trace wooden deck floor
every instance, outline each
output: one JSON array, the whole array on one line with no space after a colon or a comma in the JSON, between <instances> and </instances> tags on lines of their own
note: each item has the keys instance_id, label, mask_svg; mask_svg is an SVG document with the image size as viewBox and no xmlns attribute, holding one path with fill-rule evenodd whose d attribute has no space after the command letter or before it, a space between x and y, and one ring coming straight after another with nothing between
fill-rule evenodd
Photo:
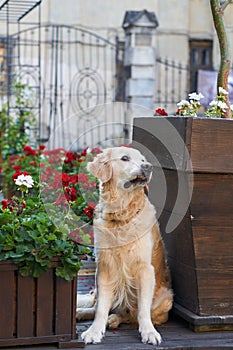
<instances>
[{"instance_id":1,"label":"wooden deck floor","mask_svg":"<svg viewBox=\"0 0 233 350\"><path fill-rule=\"evenodd\" d=\"M115 330L107 330L106 335L101 344L86 345L84 349L87 350L147 350L153 349L162 350L171 349L178 350L195 349L202 350L233 349L233 332L217 332L195 333L191 330L189 328L188 324L177 316L171 313L169 321L163 325L156 328L162 334L163 341L159 346L155 346L141 343L139 334L135 325L122 325ZM78 293L85 293L94 288L94 269L90 270L84 268L81 272L78 279ZM56 346L47 346L38 345L40 346L10 348L13 350L49 350L56 349ZM91 323L91 322L77 322L77 332L79 336ZM1 350L9 350L9 348L1 348ZM66 350L71 350L74 348L69 348Z\"/></svg>"},{"instance_id":2,"label":"wooden deck floor","mask_svg":"<svg viewBox=\"0 0 233 350\"><path fill-rule=\"evenodd\" d=\"M219 332L195 333L189 329L186 323L173 315L171 315L169 322L162 326L157 327L157 329L160 333L162 335L163 341L158 347L141 343L140 337L135 326L130 325L121 325L118 330L112 331L108 330L102 344L86 345L84 350L112 350L116 349L121 350L130 350L171 349L212 349L210 350L219 349L233 349L233 332ZM80 323L78 326L78 332L85 330L89 323Z\"/></svg>"},{"instance_id":3,"label":"wooden deck floor","mask_svg":"<svg viewBox=\"0 0 233 350\"><path fill-rule=\"evenodd\" d=\"M161 333L163 341L158 347L141 343L140 336L135 325L121 325L117 330L107 330L105 338L101 344L87 345L85 346L85 350L127 350L164 349L206 349L210 350L219 349L233 349L233 332L216 332L196 333L189 329L188 324L180 318L172 313L171 313L169 321L163 325L156 328ZM90 265L86 264L88 268L80 271L78 282L78 293L85 293L94 288L94 268L90 269ZM90 326L91 322L81 322L77 324L77 331L79 335Z\"/></svg>"}]
</instances>

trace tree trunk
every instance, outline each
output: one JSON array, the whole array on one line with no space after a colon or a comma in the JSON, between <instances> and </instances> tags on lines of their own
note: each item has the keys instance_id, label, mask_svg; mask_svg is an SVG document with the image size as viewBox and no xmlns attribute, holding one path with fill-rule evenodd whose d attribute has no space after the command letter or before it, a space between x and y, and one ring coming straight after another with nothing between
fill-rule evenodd
<instances>
[{"instance_id":1,"label":"tree trunk","mask_svg":"<svg viewBox=\"0 0 233 350\"><path fill-rule=\"evenodd\" d=\"M221 87L228 91L228 78L230 69L231 61L230 49L224 21L224 11L228 4L232 3L232 0L227 0L220 6L220 0L210 0L211 9L213 18L214 25L217 33L219 43L221 58L220 66L218 75L217 88L217 95L219 87ZM230 104L228 95L225 95L225 101L228 106L228 108L224 114L222 118L231 118Z\"/></svg>"}]
</instances>

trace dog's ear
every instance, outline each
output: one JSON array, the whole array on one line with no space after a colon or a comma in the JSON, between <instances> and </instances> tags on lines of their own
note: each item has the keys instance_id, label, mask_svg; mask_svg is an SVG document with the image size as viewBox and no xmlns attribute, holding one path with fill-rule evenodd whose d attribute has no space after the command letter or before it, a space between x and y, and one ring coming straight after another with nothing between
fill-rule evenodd
<instances>
[{"instance_id":1,"label":"dog's ear","mask_svg":"<svg viewBox=\"0 0 233 350\"><path fill-rule=\"evenodd\" d=\"M110 180L112 176L112 167L110 157L111 153L110 150L105 150L104 152L97 155L91 163L90 161L87 165L87 169L90 173L96 177L104 183Z\"/></svg>"}]
</instances>

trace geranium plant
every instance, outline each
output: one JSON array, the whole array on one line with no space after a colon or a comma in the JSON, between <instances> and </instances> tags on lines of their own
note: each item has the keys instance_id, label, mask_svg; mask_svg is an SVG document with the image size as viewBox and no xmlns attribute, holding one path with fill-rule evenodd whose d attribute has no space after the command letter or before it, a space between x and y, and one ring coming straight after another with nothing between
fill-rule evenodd
<instances>
[{"instance_id":1,"label":"geranium plant","mask_svg":"<svg viewBox=\"0 0 233 350\"><path fill-rule=\"evenodd\" d=\"M99 149L87 150L80 152L67 152L63 149L59 149L47 151L42 144L37 150L27 145L23 149L22 155L10 155L3 164L4 180L4 186L12 196L3 200L0 210L0 261L9 260L18 265L20 273L25 276L30 275L37 278L50 267L53 259L58 259L60 265L56 267L57 275L69 280L75 276L81 265L79 254L91 254L91 250L87 247L93 243L92 221L93 212L98 196L98 186L95 179L86 172L86 162L92 159Z\"/></svg>"}]
</instances>

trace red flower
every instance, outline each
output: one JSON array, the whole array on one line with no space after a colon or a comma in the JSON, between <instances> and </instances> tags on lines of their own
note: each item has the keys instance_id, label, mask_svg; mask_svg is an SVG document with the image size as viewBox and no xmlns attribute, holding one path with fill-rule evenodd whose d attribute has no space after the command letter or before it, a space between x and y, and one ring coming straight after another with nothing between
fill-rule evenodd
<instances>
[{"instance_id":1,"label":"red flower","mask_svg":"<svg viewBox=\"0 0 233 350\"><path fill-rule=\"evenodd\" d=\"M91 219L93 219L94 210L96 205L96 203L92 202L91 201L88 205L88 207L84 208L84 214L90 218Z\"/></svg>"},{"instance_id":2,"label":"red flower","mask_svg":"<svg viewBox=\"0 0 233 350\"><path fill-rule=\"evenodd\" d=\"M180 111L185 110L185 108L181 107L183 108L178 108L176 112L176 115L179 115Z\"/></svg>"},{"instance_id":3,"label":"red flower","mask_svg":"<svg viewBox=\"0 0 233 350\"><path fill-rule=\"evenodd\" d=\"M37 167L37 165L36 161L32 161L34 162L30 162L30 166L31 165L35 167Z\"/></svg>"},{"instance_id":4,"label":"red flower","mask_svg":"<svg viewBox=\"0 0 233 350\"><path fill-rule=\"evenodd\" d=\"M103 152L100 148L96 147L94 148L92 148L91 153L94 155L96 155Z\"/></svg>"},{"instance_id":5,"label":"red flower","mask_svg":"<svg viewBox=\"0 0 233 350\"><path fill-rule=\"evenodd\" d=\"M21 166L17 165L16 165L12 167L15 171L19 172L21 170Z\"/></svg>"},{"instance_id":6,"label":"red flower","mask_svg":"<svg viewBox=\"0 0 233 350\"><path fill-rule=\"evenodd\" d=\"M168 116L168 113L164 110L165 109L159 108L155 110L155 114L154 115Z\"/></svg>"},{"instance_id":7,"label":"red flower","mask_svg":"<svg viewBox=\"0 0 233 350\"><path fill-rule=\"evenodd\" d=\"M41 150L41 151L45 149L46 147L46 146L41 144L40 146L39 144L39 150Z\"/></svg>"},{"instance_id":8,"label":"red flower","mask_svg":"<svg viewBox=\"0 0 233 350\"><path fill-rule=\"evenodd\" d=\"M71 180L70 180L72 184L77 184L78 182L78 175L77 174L73 174L75 175L71 176Z\"/></svg>"},{"instance_id":9,"label":"red flower","mask_svg":"<svg viewBox=\"0 0 233 350\"><path fill-rule=\"evenodd\" d=\"M86 156L87 154L88 147L87 147L81 152L81 156Z\"/></svg>"},{"instance_id":10,"label":"red flower","mask_svg":"<svg viewBox=\"0 0 233 350\"><path fill-rule=\"evenodd\" d=\"M65 158L64 163L69 163L73 161L74 159L75 161L75 156L73 152L67 152L66 155L66 160Z\"/></svg>"},{"instance_id":11,"label":"red flower","mask_svg":"<svg viewBox=\"0 0 233 350\"><path fill-rule=\"evenodd\" d=\"M32 149L29 145L26 145L23 149L26 155L27 156L31 155L35 156L36 155L36 151Z\"/></svg>"},{"instance_id":12,"label":"red flower","mask_svg":"<svg viewBox=\"0 0 233 350\"><path fill-rule=\"evenodd\" d=\"M1 202L2 206L2 210L4 210L8 208L8 206L11 202L11 200L2 200Z\"/></svg>"},{"instance_id":13,"label":"red flower","mask_svg":"<svg viewBox=\"0 0 233 350\"><path fill-rule=\"evenodd\" d=\"M63 173L62 174L62 180L63 186L68 186L71 181L71 176L69 174Z\"/></svg>"},{"instance_id":14,"label":"red flower","mask_svg":"<svg viewBox=\"0 0 233 350\"><path fill-rule=\"evenodd\" d=\"M77 194L76 190L72 187L69 187L65 188L65 196L67 200L71 201L75 201L77 198Z\"/></svg>"},{"instance_id":15,"label":"red flower","mask_svg":"<svg viewBox=\"0 0 233 350\"><path fill-rule=\"evenodd\" d=\"M24 208L26 208L26 203L24 201L18 202L18 200L16 199L13 199L9 200L2 200L2 210L4 210L8 208L11 212L15 211L17 216L21 214Z\"/></svg>"}]
</instances>

